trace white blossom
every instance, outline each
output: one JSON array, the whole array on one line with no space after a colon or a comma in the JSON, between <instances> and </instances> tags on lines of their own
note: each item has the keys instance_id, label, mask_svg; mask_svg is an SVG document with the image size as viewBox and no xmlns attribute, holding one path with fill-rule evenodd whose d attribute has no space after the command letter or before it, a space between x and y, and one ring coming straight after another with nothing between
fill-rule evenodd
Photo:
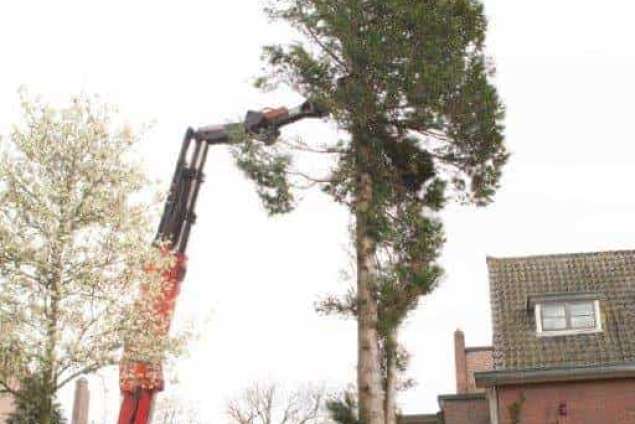
<instances>
[{"instance_id":1,"label":"white blossom","mask_svg":"<svg viewBox=\"0 0 635 424\"><path fill-rule=\"evenodd\" d=\"M0 390L21 372L52 371L56 390L77 375L90 372L119 362L125 342L137 359L159 361L165 356L179 352L186 335L166 335L167 322L154 312L164 287L162 275L175 259L152 244L154 202L143 201L150 187L139 165L133 159L133 149L140 137L129 126L117 127L112 120L117 117L114 110L87 96L75 97L68 107L57 109L21 93L24 119L0 145L0 326L0 358Z\"/></svg>"}]
</instances>

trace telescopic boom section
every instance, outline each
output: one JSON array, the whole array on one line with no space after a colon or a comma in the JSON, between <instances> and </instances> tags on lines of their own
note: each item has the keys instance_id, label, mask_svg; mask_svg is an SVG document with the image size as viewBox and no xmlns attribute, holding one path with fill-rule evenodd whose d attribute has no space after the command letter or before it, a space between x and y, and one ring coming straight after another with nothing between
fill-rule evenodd
<instances>
[{"instance_id":1,"label":"telescopic boom section","mask_svg":"<svg viewBox=\"0 0 635 424\"><path fill-rule=\"evenodd\" d=\"M158 229L154 245L165 245L177 257L174 266L163 276L165 284L162 297L156 306L156 314L166 321L165 332L169 331L175 303L186 271L186 250L192 226L196 220L195 207L201 185L204 179L203 170L206 162L209 146L219 144L234 144L240 141L235 139L236 134L243 131L249 136L266 144L274 144L280 133L280 128L305 118L326 116L326 112L311 102L306 102L295 108L266 109L259 112L249 111L243 123L204 127L197 130L190 128L186 131L162 217ZM128 355L124 354L124 358L120 364L120 387L123 399L117 424L149 424L155 394L163 389L164 383L161 364L136 361Z\"/></svg>"}]
</instances>

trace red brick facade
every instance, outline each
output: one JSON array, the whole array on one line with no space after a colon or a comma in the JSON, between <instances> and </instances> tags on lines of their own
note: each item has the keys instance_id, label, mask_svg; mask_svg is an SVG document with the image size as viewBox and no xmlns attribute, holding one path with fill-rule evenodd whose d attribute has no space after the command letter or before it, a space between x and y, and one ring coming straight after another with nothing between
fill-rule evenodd
<instances>
[{"instance_id":1,"label":"red brick facade","mask_svg":"<svg viewBox=\"0 0 635 424\"><path fill-rule=\"evenodd\" d=\"M488 402L484 394L476 394L464 396L457 395L441 396L439 400L442 411L443 421L446 424L490 424L490 418Z\"/></svg>"},{"instance_id":2,"label":"red brick facade","mask_svg":"<svg viewBox=\"0 0 635 424\"><path fill-rule=\"evenodd\" d=\"M14 405L12 399L9 395L0 395L0 424L5 422L8 414L14 411Z\"/></svg>"},{"instance_id":3,"label":"red brick facade","mask_svg":"<svg viewBox=\"0 0 635 424\"><path fill-rule=\"evenodd\" d=\"M561 383L530 384L519 386L502 386L498 388L499 419L498 424L511 424L515 423L510 415L510 407L514 404L520 405L518 418L521 424L635 424L635 379L618 379L613 380Z\"/></svg>"},{"instance_id":4,"label":"red brick facade","mask_svg":"<svg viewBox=\"0 0 635 424\"><path fill-rule=\"evenodd\" d=\"M455 364L456 386L456 393L459 394L484 392L484 389L476 387L474 376L474 372L489 371L493 369L492 347L466 347L464 333L458 328L454 334Z\"/></svg>"},{"instance_id":5,"label":"red brick facade","mask_svg":"<svg viewBox=\"0 0 635 424\"><path fill-rule=\"evenodd\" d=\"M493 322L493 347L467 348L463 331L457 330L454 335L455 348L456 394L439 396L440 413L438 423L449 424L635 424L635 305L635 250L629 251L583 253L511 258L488 258ZM569 305L592 303L592 312L579 315L592 319L593 327L569 324L543 332L541 323L545 322L539 306L556 305L571 320Z\"/></svg>"},{"instance_id":6,"label":"red brick facade","mask_svg":"<svg viewBox=\"0 0 635 424\"><path fill-rule=\"evenodd\" d=\"M474 373L482 371L492 371L492 347L474 347L466 348L464 333L460 330L456 330L454 334L456 389L456 395L439 395L439 401L442 419L444 424L490 424L489 404L483 389L476 387Z\"/></svg>"},{"instance_id":7,"label":"red brick facade","mask_svg":"<svg viewBox=\"0 0 635 424\"><path fill-rule=\"evenodd\" d=\"M475 372L488 371L493 369L492 347L476 347L474 348L466 348L467 375L468 377L468 392L473 393L480 392L484 392L484 389L476 387L474 375Z\"/></svg>"},{"instance_id":8,"label":"red brick facade","mask_svg":"<svg viewBox=\"0 0 635 424\"><path fill-rule=\"evenodd\" d=\"M495 384L495 391L482 392L486 389L475 388L474 372L493 371L492 354L491 348L465 348L463 333L459 329L455 334L455 354L457 381L457 394L438 396L443 424L618 424L635 424L635 378L624 378L618 377L610 379L558 382L557 378L548 382L533 382L528 380L520 384ZM490 416L490 404L498 414Z\"/></svg>"},{"instance_id":9,"label":"red brick facade","mask_svg":"<svg viewBox=\"0 0 635 424\"><path fill-rule=\"evenodd\" d=\"M468 392L468 381L467 360L465 352L465 337L463 331L457 329L454 334L455 365L456 387L456 393L461 394Z\"/></svg>"}]
</instances>

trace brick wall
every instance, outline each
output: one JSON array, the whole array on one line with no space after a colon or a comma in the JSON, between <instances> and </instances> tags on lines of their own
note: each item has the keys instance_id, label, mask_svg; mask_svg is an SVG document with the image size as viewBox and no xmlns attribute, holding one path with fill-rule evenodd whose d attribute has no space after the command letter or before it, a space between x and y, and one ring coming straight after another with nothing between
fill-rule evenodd
<instances>
[{"instance_id":1,"label":"brick wall","mask_svg":"<svg viewBox=\"0 0 635 424\"><path fill-rule=\"evenodd\" d=\"M484 392L485 388L476 388L474 374L476 372L489 371L493 370L493 358L492 354L493 350L491 347L486 347L480 348L465 348L466 355L467 371L467 389L468 393Z\"/></svg>"},{"instance_id":2,"label":"brick wall","mask_svg":"<svg viewBox=\"0 0 635 424\"><path fill-rule=\"evenodd\" d=\"M443 419L443 424L490 424L490 418L488 402L484 394L479 396L474 395L468 396L455 395L441 396L440 401Z\"/></svg>"},{"instance_id":3,"label":"brick wall","mask_svg":"<svg viewBox=\"0 0 635 424\"><path fill-rule=\"evenodd\" d=\"M90 393L88 387L88 382L86 378L82 377L77 380L76 384L73 407L71 424L88 424Z\"/></svg>"},{"instance_id":4,"label":"brick wall","mask_svg":"<svg viewBox=\"0 0 635 424\"><path fill-rule=\"evenodd\" d=\"M484 392L484 389L476 387L474 379L474 372L485 371L489 371L493 369L493 359L492 355L493 351L493 347L470 347L466 348L464 334L461 330L457 329L454 334L455 365L456 387L456 393L460 394Z\"/></svg>"},{"instance_id":5,"label":"brick wall","mask_svg":"<svg viewBox=\"0 0 635 424\"><path fill-rule=\"evenodd\" d=\"M457 329L454 333L455 368L456 386L456 393L459 394L467 393L468 389L467 368L467 361L465 353L465 339L463 331Z\"/></svg>"},{"instance_id":6,"label":"brick wall","mask_svg":"<svg viewBox=\"0 0 635 424\"><path fill-rule=\"evenodd\" d=\"M498 396L499 424L512 424L509 407L524 397L519 417L521 424L635 424L635 379L618 379L614 380L583 382L535 384L522 386L504 386L498 388Z\"/></svg>"},{"instance_id":7,"label":"brick wall","mask_svg":"<svg viewBox=\"0 0 635 424\"><path fill-rule=\"evenodd\" d=\"M439 420L439 416L436 414L418 414L414 415L404 415L398 416L398 424L442 424Z\"/></svg>"},{"instance_id":8,"label":"brick wall","mask_svg":"<svg viewBox=\"0 0 635 424\"><path fill-rule=\"evenodd\" d=\"M0 395L0 424L6 423L5 422L7 414L11 413L14 409L14 405L11 397L9 396L4 395Z\"/></svg>"}]
</instances>

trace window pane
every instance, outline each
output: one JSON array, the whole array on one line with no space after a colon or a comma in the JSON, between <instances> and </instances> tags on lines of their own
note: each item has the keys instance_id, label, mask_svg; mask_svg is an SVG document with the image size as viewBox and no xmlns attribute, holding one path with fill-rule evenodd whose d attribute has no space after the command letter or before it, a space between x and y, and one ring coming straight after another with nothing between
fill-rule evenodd
<instances>
[{"instance_id":1,"label":"window pane","mask_svg":"<svg viewBox=\"0 0 635 424\"><path fill-rule=\"evenodd\" d=\"M542 324L543 330L546 331L558 330L562 330L566 329L566 317L554 317L556 318L543 317Z\"/></svg>"},{"instance_id":2,"label":"window pane","mask_svg":"<svg viewBox=\"0 0 635 424\"><path fill-rule=\"evenodd\" d=\"M586 303L573 303L569 304L569 309L571 317L578 316L590 316L594 315L594 307L593 303L590 302Z\"/></svg>"},{"instance_id":3,"label":"window pane","mask_svg":"<svg viewBox=\"0 0 635 424\"><path fill-rule=\"evenodd\" d=\"M589 316L571 316L571 327L574 329L591 329L595 328L595 319L593 315Z\"/></svg>"},{"instance_id":4,"label":"window pane","mask_svg":"<svg viewBox=\"0 0 635 424\"><path fill-rule=\"evenodd\" d=\"M565 304L542 304L542 317L565 317Z\"/></svg>"}]
</instances>

